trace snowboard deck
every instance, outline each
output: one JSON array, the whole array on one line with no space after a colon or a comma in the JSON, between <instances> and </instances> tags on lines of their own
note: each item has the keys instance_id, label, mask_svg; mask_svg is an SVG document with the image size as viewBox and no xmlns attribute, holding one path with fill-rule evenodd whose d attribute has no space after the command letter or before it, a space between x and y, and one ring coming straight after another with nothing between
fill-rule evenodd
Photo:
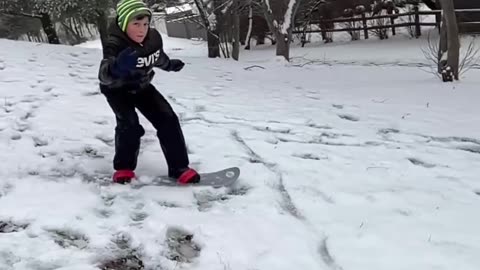
<instances>
[{"instance_id":1,"label":"snowboard deck","mask_svg":"<svg viewBox=\"0 0 480 270\"><path fill-rule=\"evenodd\" d=\"M182 184L177 183L176 180L165 175L155 177L152 182L144 183L136 181L132 181L131 184L132 188L138 188L146 186L168 186L172 187L179 186L177 187L190 186L209 186L217 188L222 187L226 187L230 186L236 182L240 175L240 169L237 167L230 167L221 170L210 172L199 173L200 177L200 182L196 183Z\"/></svg>"}]
</instances>

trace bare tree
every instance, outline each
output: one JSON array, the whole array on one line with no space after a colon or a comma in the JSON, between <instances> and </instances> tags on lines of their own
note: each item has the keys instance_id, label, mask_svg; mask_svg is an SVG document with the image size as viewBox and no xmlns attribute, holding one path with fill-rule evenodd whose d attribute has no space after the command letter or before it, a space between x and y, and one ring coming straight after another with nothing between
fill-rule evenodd
<instances>
[{"instance_id":1,"label":"bare tree","mask_svg":"<svg viewBox=\"0 0 480 270\"><path fill-rule=\"evenodd\" d=\"M60 44L59 40L49 9L53 6L52 1L43 1L41 2L33 1L33 3L26 0L0 0L0 13L4 14L9 15L39 19L42 23L43 29L48 38L49 43L54 44Z\"/></svg>"},{"instance_id":2,"label":"bare tree","mask_svg":"<svg viewBox=\"0 0 480 270\"><path fill-rule=\"evenodd\" d=\"M460 44L458 28L456 15L455 13L453 0L441 0L442 12L442 18L439 55L439 69L441 72L443 81L446 82L455 80L459 80L459 64Z\"/></svg>"},{"instance_id":3,"label":"bare tree","mask_svg":"<svg viewBox=\"0 0 480 270\"><path fill-rule=\"evenodd\" d=\"M85 0L81 1L63 0L0 0L0 13L20 17L38 19L41 23L43 29L49 43L54 44L59 44L60 40L56 26L60 26L65 32L67 40L72 40L75 42L80 42L85 40L83 30L87 24L97 25L102 41L106 38L108 9L112 6L112 0Z\"/></svg>"},{"instance_id":4,"label":"bare tree","mask_svg":"<svg viewBox=\"0 0 480 270\"><path fill-rule=\"evenodd\" d=\"M233 44L232 53L232 58L238 61L239 60L240 48L240 0L233 0L233 5L231 9L233 21L233 25L232 28L233 36L232 34L233 39L232 44Z\"/></svg>"},{"instance_id":5,"label":"bare tree","mask_svg":"<svg viewBox=\"0 0 480 270\"><path fill-rule=\"evenodd\" d=\"M480 49L477 45L475 38L472 38L469 42L465 39L461 40L460 44L459 71L459 76L464 74L471 69L477 65L479 61ZM428 72L433 74L442 79L442 70L439 55L442 55L439 45L439 41L432 38L429 32L427 40L426 46L422 48L423 54L427 61L433 64L431 70L428 70Z\"/></svg>"},{"instance_id":6,"label":"bare tree","mask_svg":"<svg viewBox=\"0 0 480 270\"><path fill-rule=\"evenodd\" d=\"M276 56L282 56L288 61L290 57L289 53L290 43L292 39L292 32L296 14L299 6L302 0L263 0L265 11L265 16L269 25L276 37Z\"/></svg>"},{"instance_id":7,"label":"bare tree","mask_svg":"<svg viewBox=\"0 0 480 270\"><path fill-rule=\"evenodd\" d=\"M222 15L220 10L221 6L221 0L211 0L207 6L203 0L193 0L200 14L201 20L202 18L203 25L207 32L208 57L213 58L220 57L220 30L218 26Z\"/></svg>"}]
</instances>

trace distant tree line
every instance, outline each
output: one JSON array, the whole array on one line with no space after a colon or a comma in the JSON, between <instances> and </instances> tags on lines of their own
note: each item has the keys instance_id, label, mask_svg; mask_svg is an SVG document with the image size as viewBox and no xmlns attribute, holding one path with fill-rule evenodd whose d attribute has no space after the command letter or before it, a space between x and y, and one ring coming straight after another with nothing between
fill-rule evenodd
<instances>
[{"instance_id":1,"label":"distant tree line","mask_svg":"<svg viewBox=\"0 0 480 270\"><path fill-rule=\"evenodd\" d=\"M194 6L199 14L198 22L207 31L208 53L209 57L231 57L238 60L241 46L245 45L246 50L250 47L252 37L256 39L258 44L262 44L267 36L276 46L276 54L285 57L288 61L290 57L289 48L293 38L292 32L296 25L296 16L307 11L314 12L323 18L333 18L342 16L346 9L354 9L360 5L377 12L382 9L387 9L412 2L422 2L417 0L264 0L144 0L153 10L160 10L168 6L173 6L186 2ZM115 6L119 0L0 0L0 38L21 39L54 44L78 44L98 35L104 42L109 22L114 16ZM438 5L434 0L428 0L427 5Z\"/></svg>"}]
</instances>

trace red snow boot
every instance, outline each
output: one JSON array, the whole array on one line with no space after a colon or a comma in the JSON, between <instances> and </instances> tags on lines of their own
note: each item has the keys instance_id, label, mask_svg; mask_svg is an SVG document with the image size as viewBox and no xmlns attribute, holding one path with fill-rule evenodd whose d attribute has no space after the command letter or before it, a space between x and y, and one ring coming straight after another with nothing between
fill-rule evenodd
<instances>
[{"instance_id":1,"label":"red snow boot","mask_svg":"<svg viewBox=\"0 0 480 270\"><path fill-rule=\"evenodd\" d=\"M124 184L126 183L130 183L130 182L134 177L135 179L135 173L131 170L118 170L114 173L113 177L113 181L116 183Z\"/></svg>"},{"instance_id":2,"label":"red snow boot","mask_svg":"<svg viewBox=\"0 0 480 270\"><path fill-rule=\"evenodd\" d=\"M200 180L200 175L195 170L190 168L185 168L187 169L182 170L179 175L177 179L178 183L183 184L198 183Z\"/></svg>"}]
</instances>

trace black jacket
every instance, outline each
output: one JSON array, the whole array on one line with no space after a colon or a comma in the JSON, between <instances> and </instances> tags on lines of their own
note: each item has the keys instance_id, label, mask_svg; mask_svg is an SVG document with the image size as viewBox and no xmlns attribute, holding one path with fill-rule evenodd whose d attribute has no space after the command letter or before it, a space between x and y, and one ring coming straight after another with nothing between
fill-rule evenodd
<instances>
[{"instance_id":1,"label":"black jacket","mask_svg":"<svg viewBox=\"0 0 480 270\"><path fill-rule=\"evenodd\" d=\"M100 64L98 77L100 82L100 88L103 93L117 91L120 89L135 92L145 88L149 85L154 75L153 67L157 67L167 71L169 71L170 60L163 50L163 43L161 35L156 29L150 28L148 33L142 45L131 40L119 27L115 21L109 26L109 35L107 40L103 46L103 58ZM118 54L128 47L134 48L138 54L138 62L135 70L129 76L122 78L114 78L111 73L111 68Z\"/></svg>"}]
</instances>

